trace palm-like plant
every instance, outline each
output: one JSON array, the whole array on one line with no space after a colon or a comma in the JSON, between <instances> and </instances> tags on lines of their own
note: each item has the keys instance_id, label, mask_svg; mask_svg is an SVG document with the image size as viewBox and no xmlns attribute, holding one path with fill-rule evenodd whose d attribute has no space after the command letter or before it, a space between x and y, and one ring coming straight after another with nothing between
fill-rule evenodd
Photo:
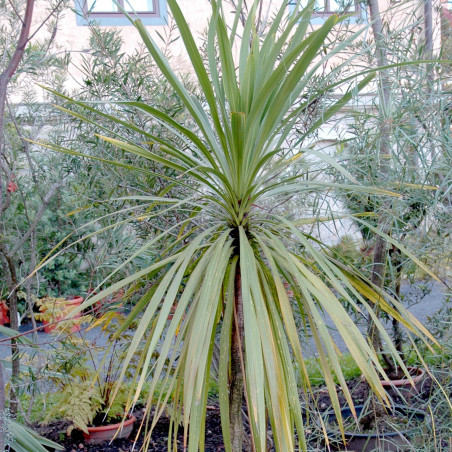
<instances>
[{"instance_id":1,"label":"palm-like plant","mask_svg":"<svg viewBox=\"0 0 452 452\"><path fill-rule=\"evenodd\" d=\"M276 450L291 451L296 449L295 431L301 448L306 450L299 396L300 381L305 389L310 388L293 312L294 302L309 323L335 410L340 413L334 378L339 382L349 404L354 406L342 374L335 348L321 315L324 311L330 316L367 380L381 398L386 398L378 379L385 374L375 354L341 304L338 295L357 308L356 299L368 310L397 360L397 356L385 330L373 313L372 304L376 302L419 336L433 338L399 303L396 310L362 278L336 263L298 228L308 220L300 218L292 220L269 213L263 206L279 203L294 193L309 193L326 188L363 191L392 195L385 191L359 185L342 169L351 183L337 188L326 182L312 182L288 175L293 162L302 155L302 151L284 148L294 124L306 112L309 102L295 103L318 68L360 35L359 31L324 54L325 39L340 19L333 14L317 31L306 34L314 2L305 9L286 18L284 1L264 36L256 33L255 16L261 0L255 2L238 40L239 12L228 29L221 2L213 0L207 47L208 69L204 64L193 37L176 0L168 0L205 98L203 105L189 94L139 20L133 21L153 58L191 115L198 128L196 132L184 128L163 112L141 102L121 102L154 118L184 141L187 148L179 149L139 128L134 124L104 113L99 114L141 134L147 142L137 144L102 127L104 140L125 151L176 170L185 177L171 182L186 184L186 176L193 178L192 196L182 200L165 197L141 196L133 199L152 205L165 205L167 209L191 208L190 217L151 239L128 262L178 228L178 238L156 263L111 286L85 302L85 307L126 285L153 276L159 281L140 300L116 335L120 335L134 319L140 319L118 385L124 378L127 366L144 339L146 344L134 381L135 392L130 396L129 409L137 399L151 369L152 380L147 408L148 413L159 381L166 389L156 402L153 426L171 399L174 425L183 422L185 442L189 451L203 450L206 408L214 341L219 340L220 356L218 376L221 417L225 447L229 452L242 450L242 403L245 399L254 451L266 451L268 420L271 424ZM351 89L313 122L306 134L315 131L352 98ZM353 84L354 92L370 82L372 74ZM95 112L95 107L60 96L79 107ZM130 169L139 172L147 171L145 164ZM79 154L72 150L46 145L67 153ZM158 346L160 355L154 363L151 359ZM319 94L331 90L340 83L332 83ZM148 212L140 218L151 218L156 213ZM287 287L294 293L293 300L288 298ZM110 161L115 165L125 166L124 162ZM167 320L173 305L174 315ZM233 48L239 48L237 60Z\"/></svg>"}]
</instances>

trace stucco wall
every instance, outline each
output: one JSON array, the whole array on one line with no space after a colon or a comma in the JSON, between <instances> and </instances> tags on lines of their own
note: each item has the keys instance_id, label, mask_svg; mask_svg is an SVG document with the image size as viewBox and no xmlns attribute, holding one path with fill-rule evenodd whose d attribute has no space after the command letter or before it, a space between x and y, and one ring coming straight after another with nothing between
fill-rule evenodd
<instances>
[{"instance_id":1,"label":"stucco wall","mask_svg":"<svg viewBox=\"0 0 452 452\"><path fill-rule=\"evenodd\" d=\"M71 73L73 78L69 79L69 83L74 83L77 78L77 65L82 51L89 48L89 36L90 32L88 27L77 25L76 16L74 12L67 10L59 25L59 29L56 37L57 43L63 48L72 51L72 60ZM405 27L418 22L416 26L423 29L423 0L414 0L401 4L397 2L394 6L388 1L379 1L384 21L390 24L390 29ZM210 5L208 0L180 0L180 6L191 29L200 44L202 31L207 27L210 11ZM337 116L322 128L315 147L319 150L333 152L338 137L346 138L346 120L339 121ZM190 64L188 60L181 40L180 39L171 44L172 64L175 69L181 72L190 72ZM138 33L133 26L119 27L124 40L124 52L131 52L141 41ZM435 48L439 49L440 41L439 10L440 0L434 0L434 8L433 23ZM148 26L148 30L159 44L160 39L156 33L165 34L170 28L166 26ZM341 226L341 235L346 234L356 235L356 226L350 221L344 220ZM42 13L36 15L36 25L40 21L46 0L37 0L37 11ZM321 233L326 241L334 241L333 235L329 236L329 231L327 227L321 227ZM372 34L370 28L362 35L365 42L372 43ZM343 54L332 60L333 64L344 58L348 57L352 54L344 52ZM281 4L280 1L269 2L265 3L274 9ZM372 101L371 97L361 96L360 102L368 103ZM353 25L355 30L366 25ZM338 205L337 210L343 210L342 206ZM317 28L320 25L312 25Z\"/></svg>"},{"instance_id":2,"label":"stucco wall","mask_svg":"<svg viewBox=\"0 0 452 452\"><path fill-rule=\"evenodd\" d=\"M72 51L71 58L74 64L71 69L73 78L77 78L76 66L80 60L80 52L89 48L89 27L78 25L76 19L75 11L67 10L59 25L56 41L62 48ZM390 28L405 26L419 19L419 27L423 28L423 0L417 0L393 3L386 0L381 0L379 4L384 20L390 23ZM207 26L211 8L209 0L180 0L179 4L190 27L199 43L201 43L201 35ZM171 44L172 64L175 69L182 72L190 72L190 63L186 56L182 41L180 39ZM132 52L141 39L133 26L120 26L120 30L124 40L124 52ZM433 0L434 6L434 34L435 48L439 49L440 43L440 24L439 20L440 0ZM158 44L161 40L156 33L164 34L169 31L169 26L148 26L147 28ZM35 23L38 24L44 15L44 6L48 0L37 0ZM282 2L267 0L264 3L264 13L270 7L269 16ZM366 40L371 41L373 37L369 29L363 36ZM226 13L233 8L224 0L224 5ZM366 25L355 25L355 29ZM338 57L333 63L338 61ZM316 27L320 25L312 25Z\"/></svg>"},{"instance_id":3,"label":"stucco wall","mask_svg":"<svg viewBox=\"0 0 452 452\"><path fill-rule=\"evenodd\" d=\"M79 51L88 48L89 31L89 27L77 25L76 18L76 14L68 10L61 24L57 39L60 44L65 48L75 51ZM200 32L207 26L208 17L207 12L211 9L208 0L191 0L180 2L180 6L191 29ZM135 28L131 25L118 27L124 40L124 52L131 52L141 40ZM189 70L181 40L177 40L171 47L174 65L182 70ZM168 32L169 26L147 26L148 30L157 43L162 42L156 33L158 32L163 35ZM72 58L77 59L76 54Z\"/></svg>"}]
</instances>

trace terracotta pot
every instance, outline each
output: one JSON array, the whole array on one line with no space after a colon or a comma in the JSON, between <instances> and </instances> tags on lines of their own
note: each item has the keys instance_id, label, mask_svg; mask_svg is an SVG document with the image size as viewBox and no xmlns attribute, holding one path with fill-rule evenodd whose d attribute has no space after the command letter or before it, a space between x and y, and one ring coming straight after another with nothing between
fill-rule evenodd
<instances>
[{"instance_id":1,"label":"terracotta pot","mask_svg":"<svg viewBox=\"0 0 452 452\"><path fill-rule=\"evenodd\" d=\"M410 366L406 366L411 375L415 386L413 387L408 379L404 375L403 378L391 380L388 382L384 380L380 380L380 382L388 394L392 397L401 396L405 399L408 400L412 398L412 396L419 394L422 390L422 388L426 380L426 372L421 368ZM361 380L365 381L364 375L361 375ZM387 368L384 372L388 373Z\"/></svg>"},{"instance_id":2,"label":"terracotta pot","mask_svg":"<svg viewBox=\"0 0 452 452\"><path fill-rule=\"evenodd\" d=\"M168 315L168 320L172 320L177 308L177 306L173 306L175 305L171 306L170 311Z\"/></svg>"},{"instance_id":3,"label":"terracotta pot","mask_svg":"<svg viewBox=\"0 0 452 452\"><path fill-rule=\"evenodd\" d=\"M406 399L410 399L411 397L420 393L425 380L425 371L421 368L406 366L413 380L415 386L413 387L410 382L405 376L400 379L392 380L389 382L385 381L381 381L381 384L391 397L402 395Z\"/></svg>"},{"instance_id":4,"label":"terracotta pot","mask_svg":"<svg viewBox=\"0 0 452 452\"><path fill-rule=\"evenodd\" d=\"M345 431L345 437L346 445L344 446L339 429L337 430L327 430L328 437L334 443L333 450L338 450L352 452L369 452L373 451L384 452L399 452L411 447L409 438L416 430L412 428L407 430L381 433L364 433ZM426 422L429 418L424 411L398 405L395 405L392 410L400 414ZM324 414L326 421L334 421L336 418L334 411L329 411ZM352 416L350 408L345 408L340 411L344 419ZM355 406L356 411L358 418L364 406Z\"/></svg>"},{"instance_id":5,"label":"terracotta pot","mask_svg":"<svg viewBox=\"0 0 452 452\"><path fill-rule=\"evenodd\" d=\"M115 292L109 301L109 296L97 301L91 306L92 314L98 318L102 317L112 306L109 306L114 304L121 300L124 296L125 290L120 290ZM90 297L98 294L99 293L93 290L94 289L89 289L87 293ZM120 308L124 305L121 303L116 307ZM119 314L121 313L120 310L115 311Z\"/></svg>"},{"instance_id":6,"label":"terracotta pot","mask_svg":"<svg viewBox=\"0 0 452 452\"><path fill-rule=\"evenodd\" d=\"M76 307L81 305L84 299L80 296L74 296L67 299L66 308L69 312L76 308ZM50 324L54 322L52 322L43 321L44 328L44 332L49 333L53 332L56 328L56 324ZM80 325L73 325L71 328L71 332L76 332L80 331ZM81 313L77 313L74 318L78 318L81 317ZM65 316L55 319L55 321L62 320Z\"/></svg>"},{"instance_id":7,"label":"terracotta pot","mask_svg":"<svg viewBox=\"0 0 452 452\"><path fill-rule=\"evenodd\" d=\"M67 304L68 308L69 306L71 307L80 306L84 299L83 297L79 296L71 296L67 298L68 303Z\"/></svg>"},{"instance_id":8,"label":"terracotta pot","mask_svg":"<svg viewBox=\"0 0 452 452\"><path fill-rule=\"evenodd\" d=\"M4 300L0 300L0 325L3 325L11 323L10 322L8 315L9 308L7 306L5 301Z\"/></svg>"},{"instance_id":9,"label":"terracotta pot","mask_svg":"<svg viewBox=\"0 0 452 452\"><path fill-rule=\"evenodd\" d=\"M91 314L98 318L102 316L103 312L103 300L99 300L91 306ZM98 294L98 292L93 289L88 289L87 293L88 297L94 296Z\"/></svg>"},{"instance_id":10,"label":"terracotta pot","mask_svg":"<svg viewBox=\"0 0 452 452\"><path fill-rule=\"evenodd\" d=\"M133 430L133 425L136 419L133 415L122 424L118 423L96 427L88 427L88 433L82 432L86 443L91 444L99 444L105 441L111 441L114 437L115 439L124 438L128 438ZM117 434L115 433L120 430Z\"/></svg>"}]
</instances>

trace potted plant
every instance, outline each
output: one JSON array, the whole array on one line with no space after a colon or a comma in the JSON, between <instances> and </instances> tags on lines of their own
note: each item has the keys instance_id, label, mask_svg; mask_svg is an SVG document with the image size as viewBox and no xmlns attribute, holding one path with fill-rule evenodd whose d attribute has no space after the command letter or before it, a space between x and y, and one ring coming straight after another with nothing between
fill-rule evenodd
<instances>
[{"instance_id":1,"label":"potted plant","mask_svg":"<svg viewBox=\"0 0 452 452\"><path fill-rule=\"evenodd\" d=\"M80 325L82 321L87 320L82 318L82 313L77 313L72 319L64 320L76 307L80 306L83 301L83 297L75 296L66 299L48 296L42 298L36 299L36 305L39 309L39 313L36 314L36 319L43 322L45 333L51 333L57 331L68 330L72 332L80 331Z\"/></svg>"},{"instance_id":2,"label":"potted plant","mask_svg":"<svg viewBox=\"0 0 452 452\"><path fill-rule=\"evenodd\" d=\"M377 428L375 424L375 414L369 409L369 405L355 405L357 422L354 418L351 408L342 408L341 413L344 423L345 430L343 439L337 424L337 418L334 411L327 411L323 416L328 433L330 444L334 450L368 452L374 451L387 452L397 452L410 446L410 439L416 431L424 427L427 416L424 411L399 405L395 405L388 409L386 418L383 423L379 420Z\"/></svg>"},{"instance_id":3,"label":"potted plant","mask_svg":"<svg viewBox=\"0 0 452 452\"><path fill-rule=\"evenodd\" d=\"M417 395L421 393L426 377L426 372L422 367L407 366L412 382L407 377L399 368L392 372L387 372L390 379L390 381L381 380L381 383L391 397L402 396L407 402L413 395Z\"/></svg>"},{"instance_id":4,"label":"potted plant","mask_svg":"<svg viewBox=\"0 0 452 452\"><path fill-rule=\"evenodd\" d=\"M124 137L99 124L102 142L143 160L127 167L138 176L155 174L147 169L159 164L176 187L185 190L181 196L137 194L126 199L143 207L146 214L130 215L130 222L152 220L162 208L175 214L176 223L169 222L131 255L135 258L157 244L163 244L162 252L154 262L85 301L86 308L125 286L138 283L147 289L123 325L118 327L111 340L118 339L132 321L138 324L112 397L118 395L135 351L142 356L133 378L135 393L131 393L126 407L133 407L146 381L152 376L146 413L150 414L153 403L156 420L170 402L174 437L168 437L168 449L174 449L178 426L182 422L189 450L204 449L205 418L214 343L217 337L220 347L218 379L221 419L225 451L242 451L244 436L242 412L246 411L254 451L267 451L267 429L270 424L277 450L306 449L297 375L301 375L305 388L309 383L294 315L294 303L304 315L318 344L317 349L336 415L341 416L334 374L349 403L353 405L339 362L339 357L319 311L327 311L374 391L385 398L378 376L384 373L375 354L345 310L338 294L353 304L355 294L370 313L377 294L369 284L355 284L354 276L327 258L323 245L300 228L307 222L300 210L279 215L272 209L297 195L300 202L321 190L369 191L385 196L397 196L385 190L358 184L351 176L344 188L310 179L309 158L305 174L296 165L304 155L304 151L285 142L298 120L308 124L303 137L316 130L371 81L374 75L361 75L317 116L311 117L312 94L304 90L319 68L337 51L335 40L326 38L341 19L336 15L329 16L318 30L306 34L315 1L309 2L307 9L288 15L284 1L269 25L260 29L260 1L255 2L242 30L237 28L242 16L238 9L231 31L221 2L212 0L207 45L207 63L199 53L194 37L176 0L168 1L204 96L202 100L188 91L141 22L131 18L155 62L185 106L191 122L187 127L152 105L132 100L118 103L118 108L132 109L166 127L172 135L164 141L132 121L96 110L95 106L59 95L80 121L84 111L96 114L137 134ZM400 306L403 323L416 334L432 341L432 335ZM339 85L327 80L313 95L316 101ZM159 382L172 396L159 398L155 407L153 397ZM43 145L74 156L82 153L47 143ZM290 301L283 281L288 281L294 301ZM149 446L152 428L145 439L144 450ZM167 321L173 305L177 305L171 321ZM316 223L322 212L316 211L312 223ZM108 160L113 165L123 166L122 161ZM158 349L157 360L150 360Z\"/></svg>"},{"instance_id":5,"label":"potted plant","mask_svg":"<svg viewBox=\"0 0 452 452\"><path fill-rule=\"evenodd\" d=\"M128 391L124 389L119 391L113 402L111 398L114 389L115 383L112 379L113 374L109 372L98 376L93 369L88 367L79 367L72 370L70 380L65 382L62 386L58 404L49 412L49 417L57 415L73 423L68 431L69 435L74 428L82 430L86 443L95 444L115 438L127 438L131 434L136 417L132 415L125 416L124 412Z\"/></svg>"},{"instance_id":6,"label":"potted plant","mask_svg":"<svg viewBox=\"0 0 452 452\"><path fill-rule=\"evenodd\" d=\"M397 330L400 326L397 320L392 318L383 310L378 312L379 316L386 321L391 321L393 335L398 355L405 365L411 379L408 378L406 374L383 350L379 350L381 362L384 363L385 372L388 379L381 379L380 382L382 386L391 397L403 398L407 402L412 396L420 393L426 380L426 372L423 368L407 364L407 360L402 348L403 343L401 336L397 334ZM357 242L348 236L344 236L338 244L330 248L330 255L337 262L342 262L347 265L360 271L370 267L372 254L369 251L371 239L364 240L369 234L368 228L364 227L361 230L364 242L368 244L360 249ZM400 289L401 282L402 268L399 268L397 277L395 281L391 279L391 272L385 279L386 296L390 301L392 299L399 303L403 301ZM368 325L368 319L364 323L367 328ZM421 296L426 295L421 290ZM395 294L391 289L395 289ZM361 380L365 380L362 375Z\"/></svg>"},{"instance_id":7,"label":"potted plant","mask_svg":"<svg viewBox=\"0 0 452 452\"><path fill-rule=\"evenodd\" d=\"M69 335L62 345L58 347L52 360L56 377L52 380L60 389L58 399L48 414L47 421L55 416L61 417L72 424L68 430L69 435L73 429L81 430L87 443L96 444L115 438L126 438L131 434L135 420L135 416L124 413L129 390L124 384L116 392L115 399L111 398L115 390L121 362L127 347L125 341L116 340L108 354L108 358L103 362L99 354L99 349L104 351L104 346L98 346L96 340L87 340L83 335L76 337ZM91 327L102 327L102 335L111 335L123 318L115 312L111 312L94 321ZM76 358L67 355L74 349L83 350ZM65 366L65 374L61 373L60 363Z\"/></svg>"},{"instance_id":8,"label":"potted plant","mask_svg":"<svg viewBox=\"0 0 452 452\"><path fill-rule=\"evenodd\" d=\"M366 212L374 214L365 221L356 217L355 222L361 233L364 246L361 269L377 288L385 291L385 301L391 303L395 300L406 305L412 296L403 294L402 283L413 270L412 262L401 250L403 246L418 250L419 255L431 259L435 235L441 240L443 235L437 232L450 223L450 215L438 214L439 206L450 204L450 183L437 176L443 165L447 165L446 153L441 159L430 158L432 150L447 146L442 130L448 121L441 111L439 97L432 96L437 80L425 72L406 65L395 74L388 70L380 72L380 88L371 107L355 112L349 130L351 137L346 144L341 143L339 152L350 173L364 184L393 187L402 195L398 198L386 199L367 193L347 193L342 199L350 213ZM363 54L366 61L372 61L374 55L379 55L374 61L384 67L391 61L421 60L427 56L424 44L408 45L416 35L422 41L418 24L407 15L403 30L399 21L394 21L392 14L399 14L396 9L379 13L378 2L368 1L370 22L375 38L375 45ZM367 334L374 349L379 353L390 381L380 381L390 396L403 396L406 400L420 391L426 375L425 369L417 367L407 367L412 381L386 348L384 339L369 315L367 319ZM377 304L374 314L391 324L393 341L398 355L406 366L406 337L398 315L388 316ZM343 176L334 170L336 183L344 182ZM402 82L407 76L410 80L410 86L404 86Z\"/></svg>"}]
</instances>

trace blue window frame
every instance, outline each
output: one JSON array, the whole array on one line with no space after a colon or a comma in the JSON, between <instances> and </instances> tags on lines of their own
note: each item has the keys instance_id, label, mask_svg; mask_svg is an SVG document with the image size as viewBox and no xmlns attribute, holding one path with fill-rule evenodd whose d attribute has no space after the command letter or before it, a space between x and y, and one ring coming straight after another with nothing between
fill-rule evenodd
<instances>
[{"instance_id":1,"label":"blue window frame","mask_svg":"<svg viewBox=\"0 0 452 452\"><path fill-rule=\"evenodd\" d=\"M87 25L90 23L96 23L103 26L126 26L132 24L125 16L115 2L111 0L74 0L75 4L78 25ZM136 15L140 18L144 25L167 25L167 15L166 0L116 0L119 5L133 17Z\"/></svg>"},{"instance_id":2,"label":"blue window frame","mask_svg":"<svg viewBox=\"0 0 452 452\"><path fill-rule=\"evenodd\" d=\"M314 8L314 12L311 18L311 23L315 25L322 24L324 23L327 17L333 14L354 14L348 19L350 23L358 23L359 20L361 23L366 14L362 8L358 0L316 0ZM293 12L296 8L297 2L296 0L289 0L289 12ZM303 8L308 4L308 0L301 0L298 7Z\"/></svg>"}]
</instances>

